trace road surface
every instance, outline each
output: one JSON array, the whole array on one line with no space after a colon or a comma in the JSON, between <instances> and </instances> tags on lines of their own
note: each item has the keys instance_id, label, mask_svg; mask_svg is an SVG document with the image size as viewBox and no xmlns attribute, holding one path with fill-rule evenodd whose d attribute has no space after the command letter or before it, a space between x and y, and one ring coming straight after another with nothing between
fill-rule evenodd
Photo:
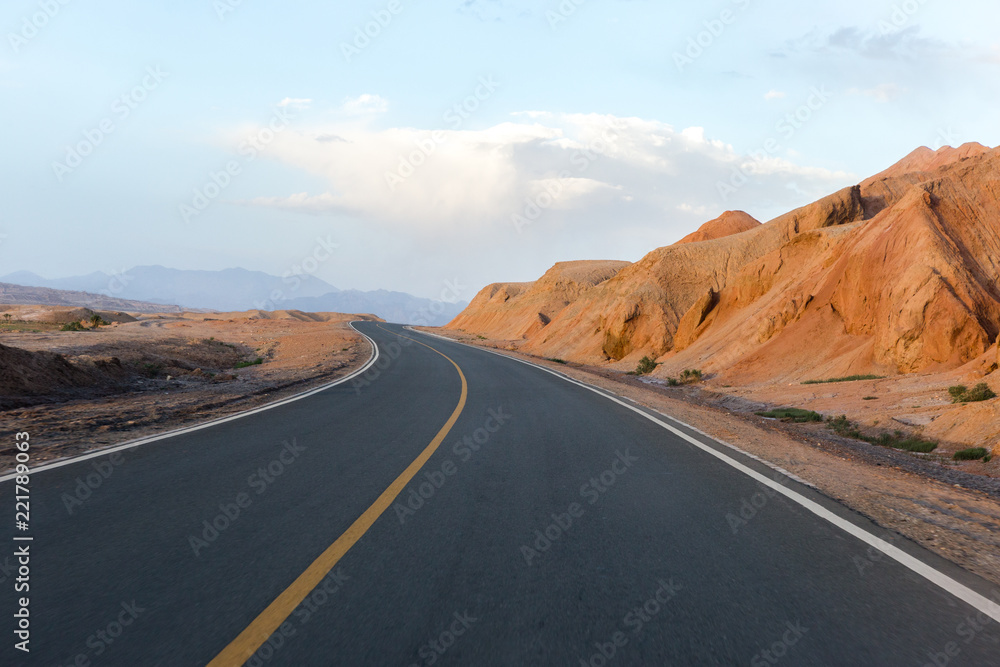
<instances>
[{"instance_id":1,"label":"road surface","mask_svg":"<svg viewBox=\"0 0 1000 667\"><path fill-rule=\"evenodd\" d=\"M443 665L1000 665L1000 625L982 612L998 615L989 585L897 536L889 535L836 503L758 462L668 419L525 363L389 325L358 323L357 328L377 343L380 357L364 375L306 397L250 416L32 474L30 530L14 529L15 481L0 482L4 639L0 652L2 665ZM29 594L30 654L15 650L18 598ZM30 594L15 593L18 549L29 544Z\"/></svg>"}]
</instances>

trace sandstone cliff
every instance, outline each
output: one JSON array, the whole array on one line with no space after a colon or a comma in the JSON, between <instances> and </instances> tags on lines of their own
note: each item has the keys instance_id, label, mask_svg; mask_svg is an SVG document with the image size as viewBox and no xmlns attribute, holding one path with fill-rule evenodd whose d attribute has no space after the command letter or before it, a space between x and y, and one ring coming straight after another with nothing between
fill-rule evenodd
<instances>
[{"instance_id":1,"label":"sandstone cliff","mask_svg":"<svg viewBox=\"0 0 1000 667\"><path fill-rule=\"evenodd\" d=\"M881 174L761 225L743 212L729 212L675 245L656 249L634 264L573 262L558 265L535 283L488 286L449 327L513 342L526 352L588 363L620 363L624 368L646 353L662 361L661 375L692 366L749 380L762 376L795 380L865 372L890 374L954 368L979 357L997 343L1000 321L1000 151L970 143L957 149L920 149Z\"/></svg>"}]
</instances>

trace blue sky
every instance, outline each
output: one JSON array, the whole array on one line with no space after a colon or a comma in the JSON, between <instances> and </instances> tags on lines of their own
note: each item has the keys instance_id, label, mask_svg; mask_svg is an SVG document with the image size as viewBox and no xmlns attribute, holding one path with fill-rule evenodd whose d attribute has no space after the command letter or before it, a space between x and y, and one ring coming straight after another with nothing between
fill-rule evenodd
<instances>
[{"instance_id":1,"label":"blue sky","mask_svg":"<svg viewBox=\"0 0 1000 667\"><path fill-rule=\"evenodd\" d=\"M0 85L3 140L0 274L27 268L50 278L152 263L191 269L249 268L281 275L319 254L315 274L340 288L393 289L430 297L463 285L463 300L490 281L532 280L557 261L586 258L635 260L655 247L671 243L727 209L743 209L763 221L880 171L918 146L1000 141L997 116L1000 46L995 30L1000 10L994 2L916 0L813 3L743 0L696 3L637 0L521 1L479 0L266 3L259 0L180 0L137 3L9 0L1 12Z\"/></svg>"}]
</instances>

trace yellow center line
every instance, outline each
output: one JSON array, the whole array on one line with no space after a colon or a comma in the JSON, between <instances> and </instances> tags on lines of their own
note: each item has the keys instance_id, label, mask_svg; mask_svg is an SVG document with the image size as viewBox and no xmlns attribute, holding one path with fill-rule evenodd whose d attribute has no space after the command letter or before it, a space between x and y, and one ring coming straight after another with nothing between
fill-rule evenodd
<instances>
[{"instance_id":1,"label":"yellow center line","mask_svg":"<svg viewBox=\"0 0 1000 667\"><path fill-rule=\"evenodd\" d=\"M448 420L430 443L421 453L392 483L364 513L331 545L285 590L262 612L253 620L249 626L209 663L207 667L236 667L244 664L280 626L369 529L391 504L439 447L456 422L466 404L468 391L466 378L456 362L438 350L415 339L384 329L392 334L415 342L433 351L446 359L456 368L461 379L461 394L459 402Z\"/></svg>"}]
</instances>

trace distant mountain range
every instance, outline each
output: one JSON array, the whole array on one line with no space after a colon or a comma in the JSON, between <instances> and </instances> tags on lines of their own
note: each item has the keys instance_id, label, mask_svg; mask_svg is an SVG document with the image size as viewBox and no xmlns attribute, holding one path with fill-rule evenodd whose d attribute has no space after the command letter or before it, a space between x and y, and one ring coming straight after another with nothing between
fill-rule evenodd
<instances>
[{"instance_id":1,"label":"distant mountain range","mask_svg":"<svg viewBox=\"0 0 1000 667\"><path fill-rule=\"evenodd\" d=\"M115 298L104 295L80 291L60 290L49 288L18 285L0 282L0 304L11 305L34 305L82 307L103 311L123 311L137 313L161 313L182 312L179 306L158 304Z\"/></svg>"},{"instance_id":2,"label":"distant mountain range","mask_svg":"<svg viewBox=\"0 0 1000 667\"><path fill-rule=\"evenodd\" d=\"M28 271L19 271L0 277L0 283L7 283L8 303L14 294L11 285L74 292L47 295L39 291L36 295L49 305L76 305L143 312L176 310L175 304L188 309L204 309L221 311L270 310L300 310L314 312L369 313L393 322L443 325L455 317L468 304L437 302L400 292L340 290L318 278L304 274L281 277L239 268L216 271L177 270L159 266L139 266L116 275L99 272L58 279L48 279Z\"/></svg>"}]
</instances>

